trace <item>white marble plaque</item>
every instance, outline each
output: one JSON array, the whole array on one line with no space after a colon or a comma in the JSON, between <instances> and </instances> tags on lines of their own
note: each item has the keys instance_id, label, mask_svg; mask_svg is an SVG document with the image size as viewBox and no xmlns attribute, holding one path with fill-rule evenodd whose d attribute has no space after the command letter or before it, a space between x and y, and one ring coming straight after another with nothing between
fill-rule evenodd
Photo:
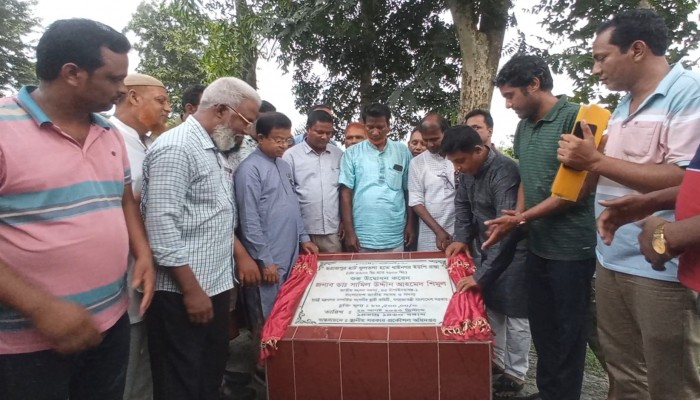
<instances>
[{"instance_id":1,"label":"white marble plaque","mask_svg":"<svg viewBox=\"0 0 700 400\"><path fill-rule=\"evenodd\" d=\"M418 325L425 326L440 325L454 289L446 268L446 259L415 259L413 260L357 260L319 261L318 271L306 290L293 319L293 325L340 325L367 326Z\"/></svg>"}]
</instances>

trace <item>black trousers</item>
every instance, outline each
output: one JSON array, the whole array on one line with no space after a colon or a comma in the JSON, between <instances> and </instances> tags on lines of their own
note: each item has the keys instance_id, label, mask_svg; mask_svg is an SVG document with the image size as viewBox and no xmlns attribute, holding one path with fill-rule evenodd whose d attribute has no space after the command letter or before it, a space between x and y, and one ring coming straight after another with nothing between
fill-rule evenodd
<instances>
[{"instance_id":1,"label":"black trousers","mask_svg":"<svg viewBox=\"0 0 700 400\"><path fill-rule=\"evenodd\" d=\"M561 261L545 259L529 252L527 258L528 284L528 314L533 342L538 355L537 370L537 384L541 397L546 400L576 400L580 398L585 361L590 292L591 288L590 284L595 268L595 259L575 261Z\"/></svg>"},{"instance_id":2,"label":"black trousers","mask_svg":"<svg viewBox=\"0 0 700 400\"><path fill-rule=\"evenodd\" d=\"M206 325L192 324L189 320L183 301L182 295L174 292L156 291L153 300L146 317L154 392L154 400L218 400L220 388L227 359L228 349L229 291L211 297L215 317Z\"/></svg>"},{"instance_id":3,"label":"black trousers","mask_svg":"<svg viewBox=\"0 0 700 400\"><path fill-rule=\"evenodd\" d=\"M124 389L129 352L130 332L129 317L125 314L109 329L103 333L103 338L100 344L93 348L69 355L60 354L52 350L29 353L0 355L0 400L122 400Z\"/></svg>"}]
</instances>

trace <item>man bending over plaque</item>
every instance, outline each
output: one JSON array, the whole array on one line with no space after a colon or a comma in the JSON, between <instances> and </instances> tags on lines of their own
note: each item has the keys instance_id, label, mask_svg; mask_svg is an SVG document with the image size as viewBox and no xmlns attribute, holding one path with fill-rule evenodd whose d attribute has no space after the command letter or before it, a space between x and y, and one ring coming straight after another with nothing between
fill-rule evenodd
<instances>
[{"instance_id":1,"label":"man bending over plaque","mask_svg":"<svg viewBox=\"0 0 700 400\"><path fill-rule=\"evenodd\" d=\"M527 248L519 230L510 231L499 243L482 250L481 246L487 239L485 221L496 218L502 211L515 208L520 178L517 165L514 161L483 143L482 139L474 129L464 124L446 129L440 150L453 165L459 174L455 203L456 220L454 230L454 241L446 248L446 255L450 257L460 252L468 252L468 244L475 241L477 249L474 257L478 267L475 275L463 278L458 284L457 290L465 291L474 288L481 289L487 309L489 322L495 334L493 373L501 375L493 384L495 396L513 396L522 389L528 366L528 356L531 340L527 311L527 296L524 269Z\"/></svg>"}]
</instances>

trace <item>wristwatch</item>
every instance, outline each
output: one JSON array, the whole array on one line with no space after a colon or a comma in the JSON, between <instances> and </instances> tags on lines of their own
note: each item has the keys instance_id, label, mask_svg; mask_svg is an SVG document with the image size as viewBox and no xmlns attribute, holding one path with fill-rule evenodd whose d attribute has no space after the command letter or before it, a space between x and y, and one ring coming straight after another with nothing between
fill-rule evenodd
<instances>
[{"instance_id":1,"label":"wristwatch","mask_svg":"<svg viewBox=\"0 0 700 400\"><path fill-rule=\"evenodd\" d=\"M668 248L666 239L664 235L666 221L657 225L653 233L652 242L652 246L655 252L660 255L668 255Z\"/></svg>"}]
</instances>

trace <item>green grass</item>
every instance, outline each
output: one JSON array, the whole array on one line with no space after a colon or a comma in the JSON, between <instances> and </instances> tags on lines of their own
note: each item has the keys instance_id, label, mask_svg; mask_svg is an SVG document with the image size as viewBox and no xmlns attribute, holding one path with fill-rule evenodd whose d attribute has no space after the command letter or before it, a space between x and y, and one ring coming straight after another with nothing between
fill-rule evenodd
<instances>
[{"instance_id":1,"label":"green grass","mask_svg":"<svg viewBox=\"0 0 700 400\"><path fill-rule=\"evenodd\" d=\"M585 368L586 372L600 377L606 377L607 375L605 371L599 362L595 355L591 350L590 347L587 347L586 357L585 364Z\"/></svg>"}]
</instances>

